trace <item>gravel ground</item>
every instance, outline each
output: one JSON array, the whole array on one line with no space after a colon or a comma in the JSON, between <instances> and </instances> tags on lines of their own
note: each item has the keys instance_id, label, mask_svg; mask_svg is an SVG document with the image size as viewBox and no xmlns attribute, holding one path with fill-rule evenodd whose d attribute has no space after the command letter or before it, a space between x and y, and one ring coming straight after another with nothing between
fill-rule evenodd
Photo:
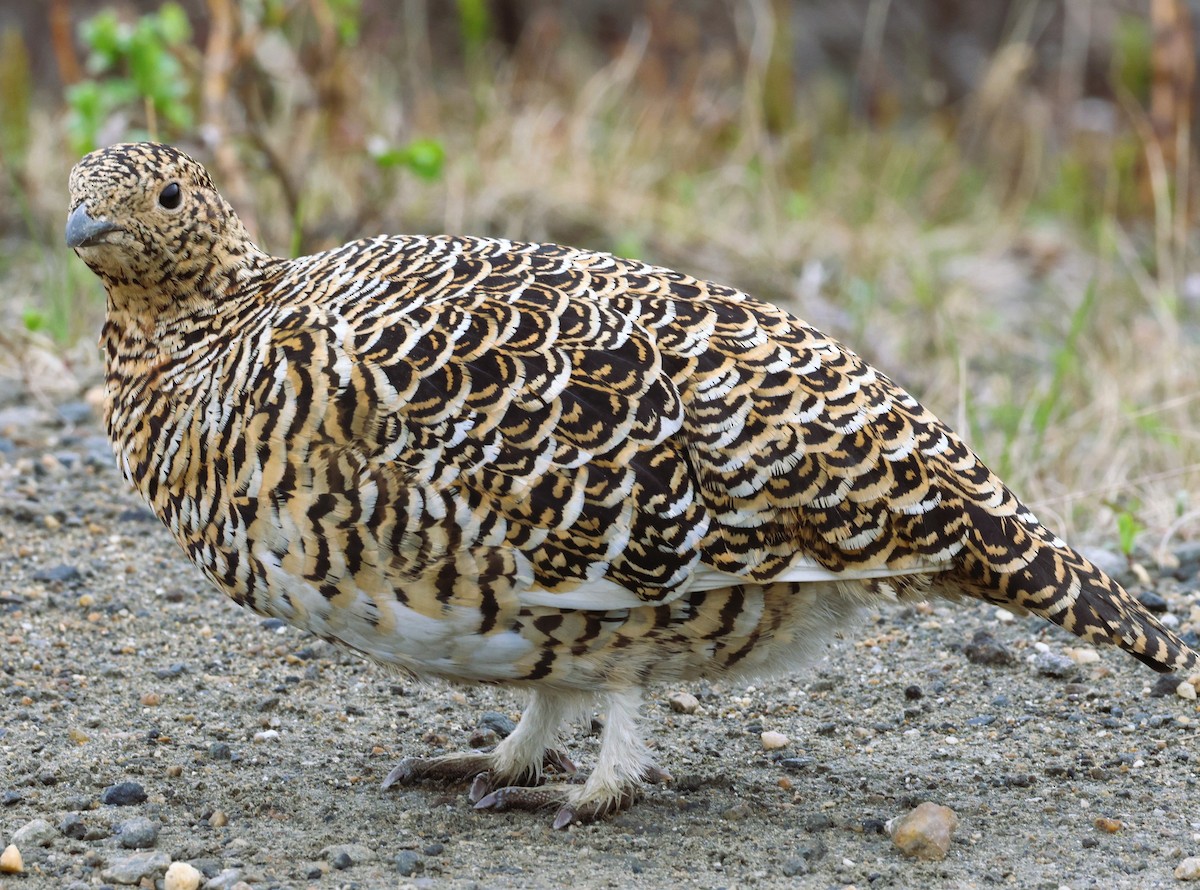
<instances>
[{"instance_id":1,"label":"gravel ground","mask_svg":"<svg viewBox=\"0 0 1200 890\"><path fill-rule=\"evenodd\" d=\"M462 788L417 787L381 792L378 784L401 755L459 750L492 741L519 712L521 700L501 690L414 685L288 627L241 610L209 588L120 480L97 422L84 401L52 406L14 400L0 406L0 846L18 840L25 874L0 876L2 890L136 883L161 887L167 862L190 861L216 887L435 887L678 886L1146 888L1177 885L1174 871L1186 857L1200 854L1200 808L1196 793L1200 708L1122 652L1076 649L1074 638L1031 619L1004 620L984 604L942 602L873 614L805 673L751 686L717 685L655 690L646 707L646 728L675 782L653 788L636 808L600 824L553 832L548 814L474 812ZM953 808L961 822L942 861L906 859L882 827L924 800ZM1146 600L1185 633L1200 625L1200 550L1180 550L1178 567L1149 581ZM576 728L567 743L582 766L595 757L596 724ZM696 696L696 713L677 713L668 699L679 691ZM762 732L783 733L785 747L766 751Z\"/></svg>"}]
</instances>

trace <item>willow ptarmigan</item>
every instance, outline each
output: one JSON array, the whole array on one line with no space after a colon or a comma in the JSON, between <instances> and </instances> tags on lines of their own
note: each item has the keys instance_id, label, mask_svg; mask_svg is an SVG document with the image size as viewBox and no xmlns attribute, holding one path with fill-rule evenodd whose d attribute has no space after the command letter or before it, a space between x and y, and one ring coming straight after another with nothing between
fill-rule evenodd
<instances>
[{"instance_id":1,"label":"willow ptarmigan","mask_svg":"<svg viewBox=\"0 0 1200 890\"><path fill-rule=\"evenodd\" d=\"M651 760L636 723L641 691L654 681L780 673L797 665L860 607L898 598L964 594L1039 615L1090 641L1116 644L1158 671L1195 667L1198 657L1107 576L1043 526L957 436L904 391L849 350L783 310L728 287L604 253L487 238L380 236L298 259L273 258L256 247L201 165L172 147L141 142L91 152L72 170L66 240L108 289L102 343L107 371L105 418L120 468L204 574L235 601L418 677L524 687L531 699L518 728L491 752L405 759L384 782L472 780L470 796L482 808L558 806L554 826L596 818L629 804L644 782L667 776ZM600 698L608 709L597 764L586 780L541 784L545 771L573 771L555 746L559 725Z\"/></svg>"}]
</instances>

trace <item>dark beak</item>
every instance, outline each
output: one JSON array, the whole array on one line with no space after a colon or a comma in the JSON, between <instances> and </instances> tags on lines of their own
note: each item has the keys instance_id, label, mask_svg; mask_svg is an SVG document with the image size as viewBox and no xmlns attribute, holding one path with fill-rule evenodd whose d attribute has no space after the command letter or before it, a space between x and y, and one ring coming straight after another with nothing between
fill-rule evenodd
<instances>
[{"instance_id":1,"label":"dark beak","mask_svg":"<svg viewBox=\"0 0 1200 890\"><path fill-rule=\"evenodd\" d=\"M65 235L66 245L70 248L90 247L102 243L105 235L111 232L120 231L119 226L105 219L94 219L88 215L85 204L81 203L70 213L66 226Z\"/></svg>"}]
</instances>

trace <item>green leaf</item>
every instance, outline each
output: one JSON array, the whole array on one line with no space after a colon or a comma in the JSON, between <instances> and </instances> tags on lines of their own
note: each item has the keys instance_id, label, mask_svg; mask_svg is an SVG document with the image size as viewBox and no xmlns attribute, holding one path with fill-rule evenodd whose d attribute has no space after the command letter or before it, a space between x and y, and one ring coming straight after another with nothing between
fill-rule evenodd
<instances>
[{"instance_id":1,"label":"green leaf","mask_svg":"<svg viewBox=\"0 0 1200 890\"><path fill-rule=\"evenodd\" d=\"M161 6L157 15L156 27L159 34L168 46L178 46L187 42L191 36L191 27L186 13L180 5L169 1Z\"/></svg>"}]
</instances>

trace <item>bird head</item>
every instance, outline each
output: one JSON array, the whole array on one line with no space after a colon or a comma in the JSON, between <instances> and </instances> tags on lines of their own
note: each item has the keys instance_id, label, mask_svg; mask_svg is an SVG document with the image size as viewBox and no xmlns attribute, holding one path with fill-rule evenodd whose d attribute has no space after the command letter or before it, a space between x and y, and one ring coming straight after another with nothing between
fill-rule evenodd
<instances>
[{"instance_id":1,"label":"bird head","mask_svg":"<svg viewBox=\"0 0 1200 890\"><path fill-rule=\"evenodd\" d=\"M70 174L70 200L65 241L104 282L112 299L119 301L156 303L185 294L214 296L213 291L231 282L248 257L262 255L249 240L238 217L216 189L203 166L173 146L147 142L118 144L91 152L78 162Z\"/></svg>"}]
</instances>

